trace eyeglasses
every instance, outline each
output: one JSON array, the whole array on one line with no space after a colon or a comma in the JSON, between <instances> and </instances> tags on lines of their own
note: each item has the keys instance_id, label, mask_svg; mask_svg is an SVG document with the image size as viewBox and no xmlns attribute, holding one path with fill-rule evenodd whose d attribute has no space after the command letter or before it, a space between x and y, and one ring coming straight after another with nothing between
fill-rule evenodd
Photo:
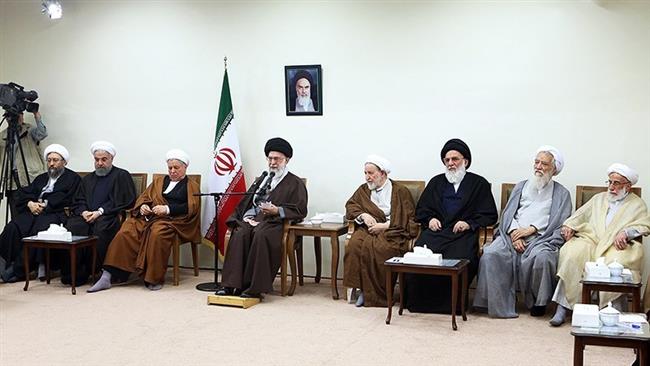
<instances>
[{"instance_id":1,"label":"eyeglasses","mask_svg":"<svg viewBox=\"0 0 650 366\"><path fill-rule=\"evenodd\" d=\"M284 158L286 157L279 157L275 156L277 157L267 157L267 160L270 162L277 161L275 162L280 162L286 159Z\"/></svg>"},{"instance_id":2,"label":"eyeglasses","mask_svg":"<svg viewBox=\"0 0 650 366\"><path fill-rule=\"evenodd\" d=\"M619 188L629 183L629 182L614 181L610 180L606 180L605 182L607 186L614 186L615 188Z\"/></svg>"},{"instance_id":3,"label":"eyeglasses","mask_svg":"<svg viewBox=\"0 0 650 366\"><path fill-rule=\"evenodd\" d=\"M59 158L47 158L47 162L50 163L50 162L57 163L63 160Z\"/></svg>"},{"instance_id":4,"label":"eyeglasses","mask_svg":"<svg viewBox=\"0 0 650 366\"><path fill-rule=\"evenodd\" d=\"M450 161L456 163L464 159L460 157L452 157L450 158L445 158L443 159L444 163L449 163Z\"/></svg>"}]
</instances>

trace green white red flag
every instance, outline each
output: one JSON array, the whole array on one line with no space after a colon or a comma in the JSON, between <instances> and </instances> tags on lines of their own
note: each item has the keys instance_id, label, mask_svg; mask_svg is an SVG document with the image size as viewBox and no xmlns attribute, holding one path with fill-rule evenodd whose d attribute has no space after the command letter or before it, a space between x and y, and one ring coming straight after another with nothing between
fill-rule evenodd
<instances>
[{"instance_id":1,"label":"green white red flag","mask_svg":"<svg viewBox=\"0 0 650 366\"><path fill-rule=\"evenodd\" d=\"M212 159L208 178L209 192L246 192L246 185L242 165L239 145L236 128L233 122L233 112L227 70L225 70L220 100L216 130L212 153ZM205 239L213 245L217 242L220 254L224 255L224 238L227 227L224 223L234 210L242 197L238 195L223 195L216 210L213 202L204 203L203 226L205 233Z\"/></svg>"}]
</instances>

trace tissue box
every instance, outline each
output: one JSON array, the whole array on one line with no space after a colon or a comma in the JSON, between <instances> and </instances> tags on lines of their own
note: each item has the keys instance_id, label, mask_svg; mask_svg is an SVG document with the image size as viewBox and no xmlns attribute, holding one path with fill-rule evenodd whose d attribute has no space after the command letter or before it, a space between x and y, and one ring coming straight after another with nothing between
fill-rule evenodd
<instances>
[{"instance_id":1,"label":"tissue box","mask_svg":"<svg viewBox=\"0 0 650 366\"><path fill-rule=\"evenodd\" d=\"M42 231L37 233L37 239L42 240L47 240L64 241L71 242L72 240L72 233L70 232L54 232Z\"/></svg>"},{"instance_id":2,"label":"tissue box","mask_svg":"<svg viewBox=\"0 0 650 366\"><path fill-rule=\"evenodd\" d=\"M572 326L597 328L600 327L599 311L598 305L592 304L575 304L573 309L572 322Z\"/></svg>"},{"instance_id":3,"label":"tissue box","mask_svg":"<svg viewBox=\"0 0 650 366\"><path fill-rule=\"evenodd\" d=\"M442 261L442 254L435 253L431 256L426 256L416 255L415 253L409 252L404 255L403 263L407 264L428 265L441 265Z\"/></svg>"},{"instance_id":4,"label":"tissue box","mask_svg":"<svg viewBox=\"0 0 650 366\"><path fill-rule=\"evenodd\" d=\"M586 277L591 278L601 278L610 279L610 271L607 265L603 263L593 262L587 262L585 265L585 271Z\"/></svg>"}]
</instances>

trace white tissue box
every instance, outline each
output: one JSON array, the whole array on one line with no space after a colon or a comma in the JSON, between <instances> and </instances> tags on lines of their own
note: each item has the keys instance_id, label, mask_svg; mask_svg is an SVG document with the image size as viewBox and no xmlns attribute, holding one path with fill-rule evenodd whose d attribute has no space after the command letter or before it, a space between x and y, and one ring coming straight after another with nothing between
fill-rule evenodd
<instances>
[{"instance_id":1,"label":"white tissue box","mask_svg":"<svg viewBox=\"0 0 650 366\"><path fill-rule=\"evenodd\" d=\"M435 253L431 256L423 256L417 255L413 252L409 252L404 255L403 263L407 264L428 265L442 265L442 254Z\"/></svg>"},{"instance_id":2,"label":"white tissue box","mask_svg":"<svg viewBox=\"0 0 650 366\"><path fill-rule=\"evenodd\" d=\"M71 242L72 240L72 233L70 232L54 232L42 231L37 233L37 239L42 240L47 240L64 241Z\"/></svg>"},{"instance_id":3,"label":"white tissue box","mask_svg":"<svg viewBox=\"0 0 650 366\"><path fill-rule=\"evenodd\" d=\"M572 322L572 326L581 327L587 327L596 328L600 327L599 312L598 305L592 304L575 304L573 309Z\"/></svg>"},{"instance_id":4,"label":"white tissue box","mask_svg":"<svg viewBox=\"0 0 650 366\"><path fill-rule=\"evenodd\" d=\"M603 263L593 262L586 262L585 267L585 271L586 277L591 278L595 278L595 279L599 278L610 279L610 271L607 265Z\"/></svg>"}]
</instances>

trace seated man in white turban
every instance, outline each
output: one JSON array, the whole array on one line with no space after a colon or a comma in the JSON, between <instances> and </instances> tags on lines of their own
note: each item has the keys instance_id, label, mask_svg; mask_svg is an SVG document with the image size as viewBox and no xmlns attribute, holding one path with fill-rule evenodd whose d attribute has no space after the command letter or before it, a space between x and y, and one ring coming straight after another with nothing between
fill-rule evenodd
<instances>
[{"instance_id":1,"label":"seated man in white turban","mask_svg":"<svg viewBox=\"0 0 650 366\"><path fill-rule=\"evenodd\" d=\"M69 161L69 153L63 145L53 144L46 148L43 155L47 163L47 172L37 176L31 184L19 190L16 205L18 215L6 225L0 237L0 255L6 262L6 268L0 274L4 282L14 282L25 278L23 261L23 249L22 238L35 235L40 231L47 230L50 224L60 224L64 222L65 218L64 208L70 206L80 181L79 175L65 167ZM45 263L41 251L37 250L30 254L30 261L39 263L38 278L45 278Z\"/></svg>"},{"instance_id":2,"label":"seated man in white turban","mask_svg":"<svg viewBox=\"0 0 650 366\"><path fill-rule=\"evenodd\" d=\"M364 165L365 183L360 186L346 203L346 219L355 221L357 226L345 250L343 283L347 287L361 289L355 306L386 306L386 278L384 262L393 256L401 256L409 250L408 246L411 239L417 236L420 227L415 221L415 206L409 189L387 178L391 170L389 161L377 155L369 155Z\"/></svg>"},{"instance_id":3,"label":"seated man in white turban","mask_svg":"<svg viewBox=\"0 0 650 366\"><path fill-rule=\"evenodd\" d=\"M109 246L104 265L104 271L100 279L87 292L94 292L111 288L111 278L118 282L126 280L130 273L137 272L142 274L147 288L151 290L160 290L164 283L170 253L175 242L199 241L200 235L200 198L193 195L200 192L199 184L185 176L189 163L189 156L181 150L173 149L166 154L168 175L155 179L140 196L137 200L129 218L122 226Z\"/></svg>"},{"instance_id":4,"label":"seated man in white turban","mask_svg":"<svg viewBox=\"0 0 650 366\"><path fill-rule=\"evenodd\" d=\"M489 316L500 318L512 318L518 316L516 309L517 296L515 291L520 290L526 306L530 311L532 316L543 316L555 290L557 265L560 248L565 242L559 231L563 223L571 214L571 198L568 190L552 178L560 173L564 165L563 157L557 149L551 146L543 146L538 149L534 162L533 175L528 179L520 182L515 186L505 207L493 242L485 247L479 265L478 283L474 301L474 307L487 309Z\"/></svg>"},{"instance_id":5,"label":"seated man in white turban","mask_svg":"<svg viewBox=\"0 0 650 366\"><path fill-rule=\"evenodd\" d=\"M561 231L566 242L560 251L558 274L559 280L552 300L558 304L556 312L550 323L554 326L559 326L565 321L567 313L580 299L581 291L581 280L585 263L603 256L608 264L615 260L632 271L634 279L639 281L644 252L641 237L650 234L650 219L646 205L642 199L630 191L631 186L638 182L638 174L626 165L616 163L608 167L608 191L597 194L565 221ZM602 306L611 300L619 304L614 306L621 309L625 302L625 297L618 293L600 292L600 306Z\"/></svg>"},{"instance_id":6,"label":"seated man in white turban","mask_svg":"<svg viewBox=\"0 0 650 366\"><path fill-rule=\"evenodd\" d=\"M109 142L103 141L97 141L91 145L90 151L93 156L95 171L83 177L72 206L72 213L65 226L74 235L81 235L85 236L94 235L98 237L96 246L97 252L97 265L101 265L104 261L109 244L121 226L120 213L127 209L132 207L137 197L135 187L129 172L113 165L113 160L116 153L115 146ZM76 286L86 282L91 271L92 259L89 249L84 251L78 258ZM71 280L68 265L63 265L61 281L65 284L69 284Z\"/></svg>"}]
</instances>

